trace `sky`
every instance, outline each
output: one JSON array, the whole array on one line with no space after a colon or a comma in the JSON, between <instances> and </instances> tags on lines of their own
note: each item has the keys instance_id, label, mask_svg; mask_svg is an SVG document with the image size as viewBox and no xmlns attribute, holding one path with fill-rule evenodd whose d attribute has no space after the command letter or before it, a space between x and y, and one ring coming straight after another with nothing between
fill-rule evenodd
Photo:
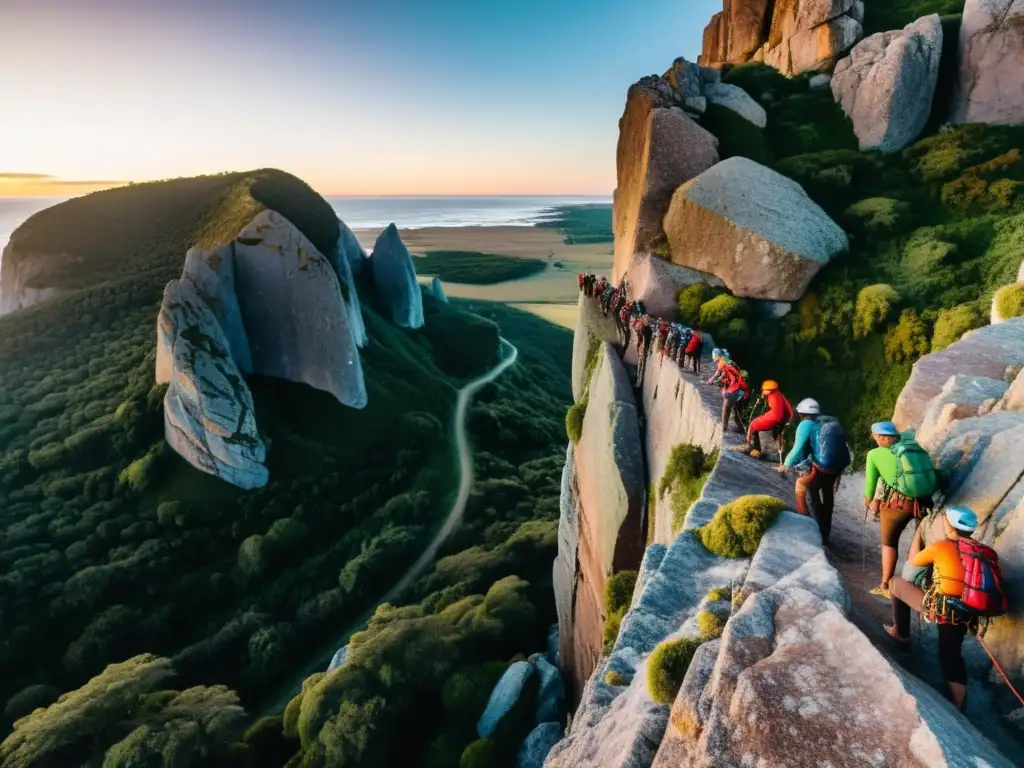
<instances>
[{"instance_id":1,"label":"sky","mask_svg":"<svg viewBox=\"0 0 1024 768\"><path fill-rule=\"evenodd\" d=\"M114 184L272 166L296 174L324 195L610 194L614 187L617 126L628 86L644 75L664 72L677 56L697 57L704 27L722 0L173 0L0 0L0 196L73 195Z\"/></svg>"}]
</instances>

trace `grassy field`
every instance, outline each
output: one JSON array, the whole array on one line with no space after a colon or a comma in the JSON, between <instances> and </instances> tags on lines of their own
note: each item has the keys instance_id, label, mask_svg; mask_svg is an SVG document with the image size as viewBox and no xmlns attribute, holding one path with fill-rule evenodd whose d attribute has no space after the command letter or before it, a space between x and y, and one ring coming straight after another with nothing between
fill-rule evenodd
<instances>
[{"instance_id":1,"label":"grassy field","mask_svg":"<svg viewBox=\"0 0 1024 768\"><path fill-rule=\"evenodd\" d=\"M530 277L544 271L547 267L544 261L511 256L469 251L430 251L424 256L417 258L415 262L418 275L435 276L446 282L476 285L491 285Z\"/></svg>"},{"instance_id":2,"label":"grassy field","mask_svg":"<svg viewBox=\"0 0 1024 768\"><path fill-rule=\"evenodd\" d=\"M587 205L565 206L553 209L548 219L536 226L543 228L556 229L562 234L566 244L572 245L577 244L614 242L612 227L612 209L610 204L593 204Z\"/></svg>"}]
</instances>

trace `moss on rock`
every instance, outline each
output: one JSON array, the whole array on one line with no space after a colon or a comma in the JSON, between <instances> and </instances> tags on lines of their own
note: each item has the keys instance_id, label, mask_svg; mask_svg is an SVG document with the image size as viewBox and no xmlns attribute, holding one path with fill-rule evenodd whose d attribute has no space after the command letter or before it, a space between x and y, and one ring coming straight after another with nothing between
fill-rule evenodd
<instances>
[{"instance_id":1,"label":"moss on rock","mask_svg":"<svg viewBox=\"0 0 1024 768\"><path fill-rule=\"evenodd\" d=\"M698 629L702 638L706 640L714 639L720 637L723 633L729 616L724 616L719 612L708 610L701 610L697 617L697 621Z\"/></svg>"},{"instance_id":2,"label":"moss on rock","mask_svg":"<svg viewBox=\"0 0 1024 768\"><path fill-rule=\"evenodd\" d=\"M1003 287L996 292L994 302L996 308L1000 316L1004 320L1019 317L1024 315L1024 283L1015 283Z\"/></svg>"},{"instance_id":3,"label":"moss on rock","mask_svg":"<svg viewBox=\"0 0 1024 768\"><path fill-rule=\"evenodd\" d=\"M605 684L614 687L623 687L627 686L631 683L632 679L621 674L613 670L609 670L605 675L604 680Z\"/></svg>"},{"instance_id":4,"label":"moss on rock","mask_svg":"<svg viewBox=\"0 0 1024 768\"><path fill-rule=\"evenodd\" d=\"M712 553L722 557L738 558L751 556L755 553L764 533L775 520L780 512L788 508L787 504L777 498L765 495L748 495L741 497L719 508L712 520L702 528L696 529L695 533L705 547Z\"/></svg>"},{"instance_id":5,"label":"moss on rock","mask_svg":"<svg viewBox=\"0 0 1024 768\"><path fill-rule=\"evenodd\" d=\"M585 395L580 401L569 407L566 414L565 421L566 432L568 437L574 444L578 444L582 436L583 425L589 398Z\"/></svg>"},{"instance_id":6,"label":"moss on rock","mask_svg":"<svg viewBox=\"0 0 1024 768\"><path fill-rule=\"evenodd\" d=\"M873 197L856 202L845 211L844 218L847 225L852 231L861 233L871 239L889 235L906 229L911 219L912 206L904 201L885 197Z\"/></svg>"},{"instance_id":7,"label":"moss on rock","mask_svg":"<svg viewBox=\"0 0 1024 768\"><path fill-rule=\"evenodd\" d=\"M728 587L718 587L710 590L707 594L706 599L708 603L729 600L731 597L731 589Z\"/></svg>"},{"instance_id":8,"label":"moss on rock","mask_svg":"<svg viewBox=\"0 0 1024 768\"><path fill-rule=\"evenodd\" d=\"M625 570L617 573L609 579L606 585L606 606L609 612L623 612L629 609L639 572L632 570Z\"/></svg>"},{"instance_id":9,"label":"moss on rock","mask_svg":"<svg viewBox=\"0 0 1024 768\"><path fill-rule=\"evenodd\" d=\"M651 654L647 662L647 683L650 694L657 703L667 705L673 702L696 651L702 643L700 639L688 637L662 641Z\"/></svg>"}]
</instances>

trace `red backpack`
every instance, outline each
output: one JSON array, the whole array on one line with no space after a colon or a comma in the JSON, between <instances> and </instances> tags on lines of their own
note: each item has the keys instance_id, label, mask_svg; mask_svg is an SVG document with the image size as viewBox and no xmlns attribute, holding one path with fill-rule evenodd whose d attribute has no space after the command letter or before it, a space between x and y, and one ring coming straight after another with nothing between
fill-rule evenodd
<instances>
[{"instance_id":1,"label":"red backpack","mask_svg":"<svg viewBox=\"0 0 1024 768\"><path fill-rule=\"evenodd\" d=\"M997 616L1007 612L1008 600L1003 587L1003 580L997 553L991 548L974 540L961 538L957 543L959 555L965 571L963 595L958 600L967 610L981 616Z\"/></svg>"}]
</instances>

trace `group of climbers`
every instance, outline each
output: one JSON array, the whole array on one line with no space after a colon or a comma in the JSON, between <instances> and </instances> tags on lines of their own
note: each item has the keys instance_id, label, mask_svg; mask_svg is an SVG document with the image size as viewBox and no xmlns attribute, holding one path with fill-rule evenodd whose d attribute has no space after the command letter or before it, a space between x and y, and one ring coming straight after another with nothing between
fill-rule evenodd
<instances>
[{"instance_id":1,"label":"group of climbers","mask_svg":"<svg viewBox=\"0 0 1024 768\"><path fill-rule=\"evenodd\" d=\"M638 355L636 382L637 389L642 386L648 360L652 355L660 354L662 360L668 359L686 370L688 366L699 376L701 357L703 353L703 338L699 332L684 325L651 316L642 300L630 300L628 282L624 279L615 287L604 277L598 278L593 274L578 274L578 288L586 297L597 299L605 317L613 317L622 349L628 349L635 335Z\"/></svg>"},{"instance_id":2,"label":"group of climbers","mask_svg":"<svg viewBox=\"0 0 1024 768\"><path fill-rule=\"evenodd\" d=\"M893 622L884 629L899 647L910 647L910 613L915 610L938 629L940 667L951 700L961 711L966 707L967 679L961 647L968 632L977 632L986 618L1006 612L1007 604L996 552L972 538L979 524L974 511L962 506L950 506L942 512L943 539L923 548L923 520L933 513L941 479L928 453L907 433L903 435L891 421L875 423L870 431L877 446L867 454L864 499L866 512L872 512L881 528L881 583L870 592L891 602ZM780 455L779 473L796 472L795 491L797 512L816 519L824 546L829 547L835 499L843 472L853 461L845 434L838 420L822 414L819 402L807 397L794 409L775 380L764 381L752 414L765 410L744 425L744 407L752 395L747 374L731 358L727 350L715 348L712 353L716 371L707 382L722 388L722 430L725 435L732 420L747 442L733 448L754 458L762 457L761 432L770 432ZM603 277L579 275L580 291L600 302L604 314L614 316L624 350L636 334L638 355L637 388L642 387L647 360L656 353L699 375L703 340L700 333L677 323L649 316L641 300L630 300L625 280L616 288ZM917 525L903 577L895 577L900 537L912 521ZM799 419L792 449L784 454L783 432L794 419Z\"/></svg>"}]
</instances>

